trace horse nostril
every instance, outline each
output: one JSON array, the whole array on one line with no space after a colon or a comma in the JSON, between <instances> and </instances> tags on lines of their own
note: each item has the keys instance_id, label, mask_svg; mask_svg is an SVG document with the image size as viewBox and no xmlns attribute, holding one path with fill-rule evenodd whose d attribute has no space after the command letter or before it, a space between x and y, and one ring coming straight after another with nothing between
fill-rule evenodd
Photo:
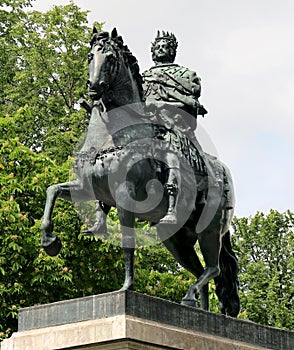
<instances>
[{"instance_id":1,"label":"horse nostril","mask_svg":"<svg viewBox=\"0 0 294 350\"><path fill-rule=\"evenodd\" d=\"M91 81L89 80L87 80L86 85L88 88L91 86Z\"/></svg>"}]
</instances>

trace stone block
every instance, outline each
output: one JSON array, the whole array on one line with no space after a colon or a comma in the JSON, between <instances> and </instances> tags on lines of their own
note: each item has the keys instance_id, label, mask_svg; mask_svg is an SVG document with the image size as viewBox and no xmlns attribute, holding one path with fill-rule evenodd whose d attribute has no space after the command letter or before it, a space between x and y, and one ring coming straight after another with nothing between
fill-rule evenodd
<instances>
[{"instance_id":1,"label":"stone block","mask_svg":"<svg viewBox=\"0 0 294 350\"><path fill-rule=\"evenodd\" d=\"M14 333L11 338L3 341L0 350L52 350L62 349L121 350L125 349L140 350L174 349L191 350L242 350L265 349L288 350L294 349L294 333L260 325L247 321L205 311L130 291L120 291L21 309L19 313L19 323L18 332Z\"/></svg>"}]
</instances>

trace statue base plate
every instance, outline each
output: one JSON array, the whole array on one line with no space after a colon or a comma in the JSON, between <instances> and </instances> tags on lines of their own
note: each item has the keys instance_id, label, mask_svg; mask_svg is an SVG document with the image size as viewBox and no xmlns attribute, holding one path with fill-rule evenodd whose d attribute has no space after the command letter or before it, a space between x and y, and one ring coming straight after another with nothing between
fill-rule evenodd
<instances>
[{"instance_id":1,"label":"statue base plate","mask_svg":"<svg viewBox=\"0 0 294 350\"><path fill-rule=\"evenodd\" d=\"M130 291L119 291L109 293L21 309L19 312L18 331L9 339L4 340L1 345L1 350L54 350L61 349L122 350L126 349L139 350L175 349L192 350L239 350L262 349L293 349L294 333L256 324L252 322L208 312Z\"/></svg>"}]
</instances>

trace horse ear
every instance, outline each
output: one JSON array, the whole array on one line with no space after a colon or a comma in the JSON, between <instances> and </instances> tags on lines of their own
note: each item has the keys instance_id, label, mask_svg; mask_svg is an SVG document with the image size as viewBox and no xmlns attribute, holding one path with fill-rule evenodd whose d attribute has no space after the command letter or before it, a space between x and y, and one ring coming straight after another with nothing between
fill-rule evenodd
<instances>
[{"instance_id":1,"label":"horse ear","mask_svg":"<svg viewBox=\"0 0 294 350\"><path fill-rule=\"evenodd\" d=\"M121 43L122 45L124 43L123 40L122 36L118 36L117 39L117 41Z\"/></svg>"},{"instance_id":2,"label":"horse ear","mask_svg":"<svg viewBox=\"0 0 294 350\"><path fill-rule=\"evenodd\" d=\"M98 34L98 28L97 30L96 26L93 27L93 32L92 33L94 34Z\"/></svg>"},{"instance_id":3,"label":"horse ear","mask_svg":"<svg viewBox=\"0 0 294 350\"><path fill-rule=\"evenodd\" d=\"M117 34L117 29L115 28L114 27L111 34L111 38L114 39L117 37L118 33Z\"/></svg>"}]
</instances>

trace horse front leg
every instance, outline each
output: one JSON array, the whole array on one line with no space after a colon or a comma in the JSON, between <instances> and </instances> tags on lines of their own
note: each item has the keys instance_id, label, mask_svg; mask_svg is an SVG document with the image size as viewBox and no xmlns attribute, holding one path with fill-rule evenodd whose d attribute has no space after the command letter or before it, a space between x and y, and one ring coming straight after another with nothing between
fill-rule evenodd
<instances>
[{"instance_id":1,"label":"horse front leg","mask_svg":"<svg viewBox=\"0 0 294 350\"><path fill-rule=\"evenodd\" d=\"M117 211L120 222L120 226L122 234L122 246L124 250L125 260L125 280L123 285L121 291L134 289L134 261L135 239L135 231L134 227L135 223L135 216L130 205L127 201L126 190L129 194L130 189L133 189L133 185L124 183L120 186L116 192L116 199ZM129 210L124 209L128 208ZM127 188L125 187L127 184Z\"/></svg>"},{"instance_id":2,"label":"horse front leg","mask_svg":"<svg viewBox=\"0 0 294 350\"><path fill-rule=\"evenodd\" d=\"M46 201L43 218L41 225L42 236L41 243L45 250L48 255L52 256L56 256L60 252L62 245L61 240L57 236L53 234L53 225L52 216L55 203L57 198L62 198L71 201L71 195L72 191L78 192L82 190L82 188L79 180L75 180L69 182L58 184L53 185L49 187L46 192Z\"/></svg>"},{"instance_id":3,"label":"horse front leg","mask_svg":"<svg viewBox=\"0 0 294 350\"><path fill-rule=\"evenodd\" d=\"M135 239L135 234L134 223L135 221L134 214L128 211L118 208L118 215L120 220L120 224L122 235L122 246L124 251L125 259L125 280L123 286L120 290L124 291L125 290L134 290L134 261Z\"/></svg>"}]
</instances>

